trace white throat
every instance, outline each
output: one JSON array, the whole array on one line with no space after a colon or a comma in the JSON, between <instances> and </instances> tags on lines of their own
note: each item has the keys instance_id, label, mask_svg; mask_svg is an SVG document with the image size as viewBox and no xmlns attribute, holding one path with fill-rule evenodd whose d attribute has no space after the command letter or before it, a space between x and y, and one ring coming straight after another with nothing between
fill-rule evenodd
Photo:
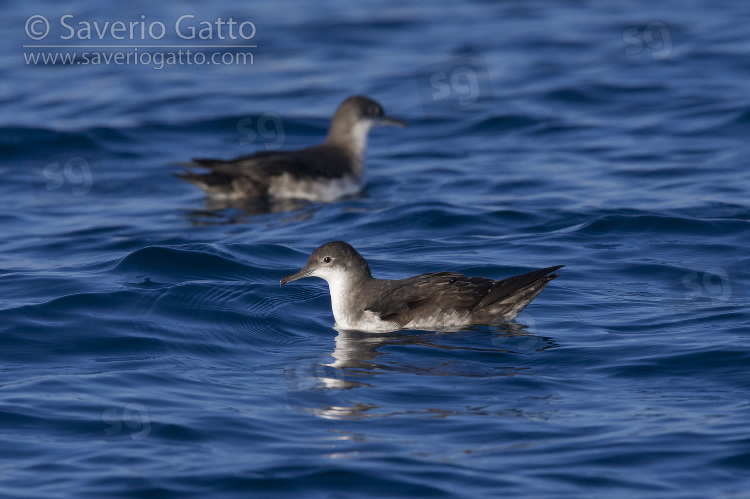
<instances>
[{"instance_id":1,"label":"white throat","mask_svg":"<svg viewBox=\"0 0 750 499\"><path fill-rule=\"evenodd\" d=\"M332 310L336 324L344 328L350 327L354 318L352 315L352 310L349 306L351 293L350 285L347 274L341 269L328 269L324 272L316 271L315 275L326 280L328 284L331 301Z\"/></svg>"},{"instance_id":2,"label":"white throat","mask_svg":"<svg viewBox=\"0 0 750 499\"><path fill-rule=\"evenodd\" d=\"M387 332L399 329L397 323L382 320L377 314L359 307L351 298L355 291L351 277L341 269L327 269L323 271L319 270L312 275L323 278L328 282L331 305L336 327L344 329L354 329L373 332Z\"/></svg>"},{"instance_id":3,"label":"white throat","mask_svg":"<svg viewBox=\"0 0 750 499\"><path fill-rule=\"evenodd\" d=\"M366 119L359 119L351 129L351 135L353 152L361 159L365 151L369 132L375 124L374 120Z\"/></svg>"}]
</instances>

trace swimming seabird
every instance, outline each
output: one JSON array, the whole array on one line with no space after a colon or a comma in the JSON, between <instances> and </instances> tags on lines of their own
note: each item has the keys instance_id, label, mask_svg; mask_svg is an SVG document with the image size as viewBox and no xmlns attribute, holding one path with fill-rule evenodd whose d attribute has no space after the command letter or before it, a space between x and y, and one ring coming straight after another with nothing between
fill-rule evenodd
<instances>
[{"instance_id":1,"label":"swimming seabird","mask_svg":"<svg viewBox=\"0 0 750 499\"><path fill-rule=\"evenodd\" d=\"M322 144L304 149L292 151L263 151L229 160L196 158L182 166L206 168L209 173L194 173L189 171L176 175L205 191L211 199L232 200L266 200L297 199L326 202L359 192L363 175L363 157L369 130L375 126L388 125L406 127L406 122L386 115L378 102L363 96L352 96L342 102L332 118L326 138Z\"/></svg>"},{"instance_id":2,"label":"swimming seabird","mask_svg":"<svg viewBox=\"0 0 750 499\"><path fill-rule=\"evenodd\" d=\"M480 277L468 277L456 272L428 273L400 280L374 279L365 259L347 242L335 241L320 246L311 254L306 265L298 272L281 279L280 285L299 279L313 276L322 278L328 282L333 314L337 328L381 332L403 329L453 329L481 324L490 324L513 319L539 294L550 281L558 276L553 272L564 266L559 265L496 281L492 279Z\"/></svg>"}]
</instances>

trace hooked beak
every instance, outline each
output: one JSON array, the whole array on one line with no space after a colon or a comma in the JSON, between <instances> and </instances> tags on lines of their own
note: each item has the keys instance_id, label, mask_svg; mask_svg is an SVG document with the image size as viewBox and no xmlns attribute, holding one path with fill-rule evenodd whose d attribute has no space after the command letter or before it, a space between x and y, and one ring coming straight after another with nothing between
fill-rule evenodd
<instances>
[{"instance_id":1,"label":"hooked beak","mask_svg":"<svg viewBox=\"0 0 750 499\"><path fill-rule=\"evenodd\" d=\"M280 287L287 283L300 279L312 276L314 270L304 266L301 270L293 274L283 277L280 281Z\"/></svg>"},{"instance_id":2,"label":"hooked beak","mask_svg":"<svg viewBox=\"0 0 750 499\"><path fill-rule=\"evenodd\" d=\"M384 126L395 126L404 128L408 127L408 123L404 120L397 119L384 115L379 119L379 125Z\"/></svg>"}]
</instances>

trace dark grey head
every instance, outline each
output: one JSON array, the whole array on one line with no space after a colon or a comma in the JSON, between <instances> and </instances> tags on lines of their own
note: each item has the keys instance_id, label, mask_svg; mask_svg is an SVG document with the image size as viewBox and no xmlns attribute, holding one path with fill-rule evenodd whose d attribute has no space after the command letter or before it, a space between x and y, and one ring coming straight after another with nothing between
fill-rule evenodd
<instances>
[{"instance_id":1,"label":"dark grey head","mask_svg":"<svg viewBox=\"0 0 750 499\"><path fill-rule=\"evenodd\" d=\"M366 260L348 243L340 241L333 241L325 244L314 250L305 266L298 272L281 279L280 285L302 278L314 276L322 278L329 282L336 283L343 279L370 278L371 274Z\"/></svg>"},{"instance_id":2,"label":"dark grey head","mask_svg":"<svg viewBox=\"0 0 750 499\"><path fill-rule=\"evenodd\" d=\"M353 142L357 144L364 144L367 134L372 127L388 125L402 127L408 127L407 122L387 116L379 103L369 98L362 96L352 96L343 101L337 109L331 121L326 141L340 144Z\"/></svg>"}]
</instances>

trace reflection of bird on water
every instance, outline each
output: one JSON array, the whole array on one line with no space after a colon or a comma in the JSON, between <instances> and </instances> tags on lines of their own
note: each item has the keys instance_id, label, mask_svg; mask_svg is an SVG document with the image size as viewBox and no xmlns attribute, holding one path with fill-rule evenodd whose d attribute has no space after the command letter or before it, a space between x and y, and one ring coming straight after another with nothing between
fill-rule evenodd
<instances>
[{"instance_id":1,"label":"reflection of bird on water","mask_svg":"<svg viewBox=\"0 0 750 499\"><path fill-rule=\"evenodd\" d=\"M466 335L453 342L449 341L457 333L435 332L396 332L374 335L363 331L338 330L331 362L323 361L319 358L301 369L295 368L291 373L294 391L302 391L317 395L319 403L307 408L319 417L327 419L355 419L390 416L374 405L360 402L353 403L343 394L336 395L338 391L357 388L365 390L378 386L380 376L399 374L430 376L461 376L478 377L513 376L522 372L528 367L515 367L511 361L519 354L527 355L532 352L539 352L557 346L553 341L529 333L525 325L516 322L461 331ZM446 350L438 367L432 363L433 355L427 355L422 366L410 355L408 361L384 347L407 346ZM467 365L465 351L474 352L481 357L475 366ZM471 346L465 344L467 337L482 339ZM452 351L457 352L455 362L447 361ZM486 370L486 361L497 358L491 362L491 370ZM439 413L439 407L431 408L432 415ZM498 361L504 363L510 360L509 365L498 365ZM488 354L498 355L488 358Z\"/></svg>"}]
</instances>

